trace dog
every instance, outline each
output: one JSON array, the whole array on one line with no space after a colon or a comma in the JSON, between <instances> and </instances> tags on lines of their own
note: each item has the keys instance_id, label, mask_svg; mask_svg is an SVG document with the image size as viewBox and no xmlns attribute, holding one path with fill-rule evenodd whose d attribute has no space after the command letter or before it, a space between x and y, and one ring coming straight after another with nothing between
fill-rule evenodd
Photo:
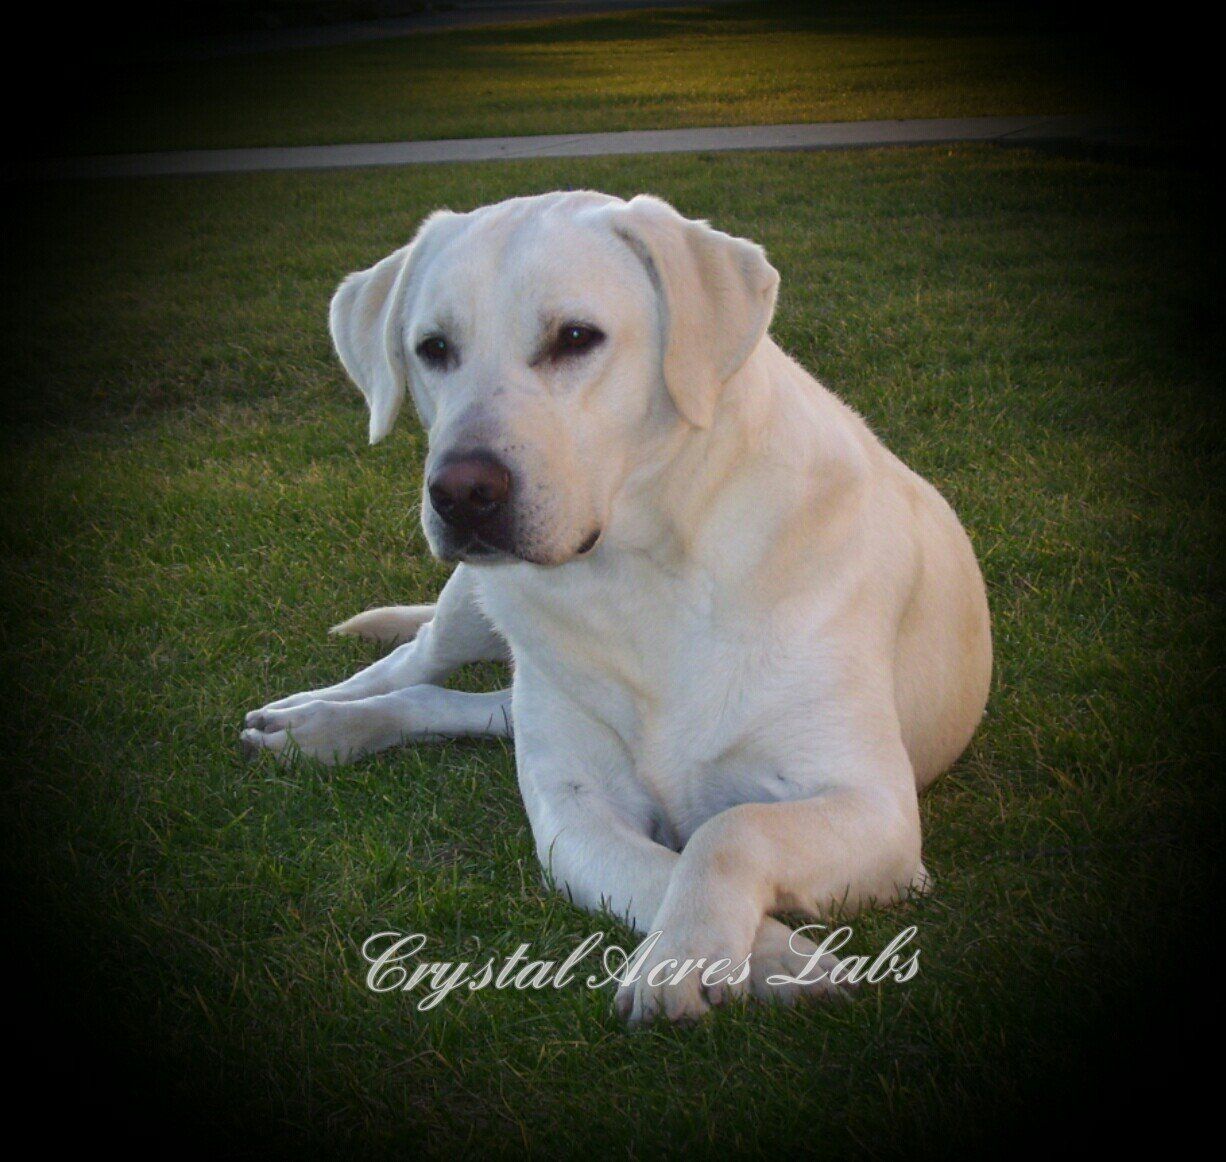
<instances>
[{"instance_id":1,"label":"dog","mask_svg":"<svg viewBox=\"0 0 1226 1162\"><path fill-rule=\"evenodd\" d=\"M772 914L830 915L898 901L926 886L917 796L963 752L984 712L993 661L983 578L966 531L938 491L888 452L860 417L787 356L768 335L780 277L761 249L644 194L628 201L586 190L512 199L468 213L433 213L408 245L342 282L330 305L331 334L342 364L367 399L371 444L389 434L408 391L428 436L421 518L432 553L457 565L434 606L376 608L335 628L402 645L346 682L273 702L248 716L242 739L248 751L343 761L409 740L472 735L514 737L519 786L546 878L582 909L609 909L641 934L659 933L636 978L619 988L616 1008L632 1022L693 1019L735 995L785 1002L840 991L830 980L777 986L813 956L816 946ZM457 666L487 658L513 662L512 688L491 694L450 691L440 685ZM670 973L668 963L749 965L738 980Z\"/></svg>"}]
</instances>

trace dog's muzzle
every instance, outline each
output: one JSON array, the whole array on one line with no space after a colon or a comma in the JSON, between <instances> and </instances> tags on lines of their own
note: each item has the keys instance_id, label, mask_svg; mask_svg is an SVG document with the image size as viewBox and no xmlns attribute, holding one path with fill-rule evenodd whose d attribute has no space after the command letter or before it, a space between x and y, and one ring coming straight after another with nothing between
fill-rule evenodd
<instances>
[{"instance_id":1,"label":"dog's muzzle","mask_svg":"<svg viewBox=\"0 0 1226 1162\"><path fill-rule=\"evenodd\" d=\"M427 488L431 506L447 527L448 533L458 543L481 549L505 552L511 548L511 503L513 480L510 470L489 451L478 450L446 459L438 466L428 479Z\"/></svg>"}]
</instances>

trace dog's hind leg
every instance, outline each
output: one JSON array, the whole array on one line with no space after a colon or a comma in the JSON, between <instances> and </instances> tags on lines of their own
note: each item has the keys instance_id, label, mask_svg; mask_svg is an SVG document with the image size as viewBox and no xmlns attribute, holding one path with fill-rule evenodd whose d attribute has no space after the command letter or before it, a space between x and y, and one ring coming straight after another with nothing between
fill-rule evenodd
<instances>
[{"instance_id":1,"label":"dog's hind leg","mask_svg":"<svg viewBox=\"0 0 1226 1162\"><path fill-rule=\"evenodd\" d=\"M258 716L274 711L286 710L312 702L347 702L365 699L424 684L438 684L461 665L482 660L509 661L509 648L479 607L475 592L475 579L469 566L459 565L448 581L434 606L392 607L369 612L336 627L336 632L351 632L346 627L369 617L363 633L375 626L392 633L396 624L406 631L412 620L419 620L414 638L350 678L335 685L282 698L248 714L244 725L251 727ZM399 609L417 611L412 615L387 611ZM432 616L424 617L425 611L432 611Z\"/></svg>"}]
</instances>

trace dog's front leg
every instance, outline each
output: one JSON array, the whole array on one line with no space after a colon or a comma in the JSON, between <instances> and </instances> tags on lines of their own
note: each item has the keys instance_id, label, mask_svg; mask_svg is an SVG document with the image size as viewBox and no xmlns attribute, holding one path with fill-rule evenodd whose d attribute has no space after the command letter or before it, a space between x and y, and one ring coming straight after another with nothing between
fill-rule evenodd
<instances>
[{"instance_id":1,"label":"dog's front leg","mask_svg":"<svg viewBox=\"0 0 1226 1162\"><path fill-rule=\"evenodd\" d=\"M895 753L882 767L858 769L856 782L831 786L811 799L737 805L706 821L693 835L678 861L654 924L663 934L635 985L622 988L618 1000L633 1022L646 1022L661 1014L673 1019L694 1017L731 996L760 992L757 978L792 972L782 966L758 963L753 977L716 989L698 987L693 976L679 983L651 983L651 970L667 961L727 959L737 965L752 948L763 916L772 911L797 911L819 916L897 901L922 882L918 806L909 762L899 742Z\"/></svg>"},{"instance_id":2,"label":"dog's front leg","mask_svg":"<svg viewBox=\"0 0 1226 1162\"><path fill-rule=\"evenodd\" d=\"M329 687L298 693L272 702L246 715L245 727L253 729L271 713L285 711L314 702L351 702L387 694L413 686L439 683L460 666L475 661L509 659L506 643L481 611L475 595L476 578L471 568L460 564L446 583L430 616L418 626L414 638L346 680ZM361 621L363 614L338 629ZM363 632L359 626L345 632Z\"/></svg>"},{"instance_id":3,"label":"dog's front leg","mask_svg":"<svg viewBox=\"0 0 1226 1162\"><path fill-rule=\"evenodd\" d=\"M340 763L408 741L464 736L510 736L512 728L510 691L482 694L449 691L435 684L466 662L504 659L508 656L507 645L478 607L474 570L461 564L443 588L431 618L421 625L416 637L341 684L277 700L246 716L240 744L250 757L266 750L286 759L299 752L327 763ZM387 611L378 611L378 620L385 624Z\"/></svg>"},{"instance_id":4,"label":"dog's front leg","mask_svg":"<svg viewBox=\"0 0 1226 1162\"><path fill-rule=\"evenodd\" d=\"M671 894L673 874L686 857L655 839L660 830L656 804L634 779L629 757L615 735L564 697L533 682L526 666L520 668L515 684L517 765L520 785L540 859L548 881L576 905L591 911L607 910L644 937L668 925L661 937L670 942L677 916L665 914L662 906ZM750 933L753 956L747 987L760 999L783 1003L838 995L842 992L824 977L808 983L771 985L766 977L783 972L798 978L819 952L816 945L781 922L760 912L756 930ZM670 1017L697 1016L709 1006L701 982L697 997L670 991L664 1008ZM621 1017L634 1018L635 989L621 988L616 1004ZM826 956L819 963L828 970L836 961Z\"/></svg>"},{"instance_id":5,"label":"dog's front leg","mask_svg":"<svg viewBox=\"0 0 1226 1162\"><path fill-rule=\"evenodd\" d=\"M333 702L317 700L283 710L262 712L241 735L241 745L249 758L267 750L285 761L300 753L329 765L350 762L363 756L410 742L428 742L450 737L509 737L512 733L511 694L509 690L486 693L470 693L429 685L413 685L400 690L359 700Z\"/></svg>"},{"instance_id":6,"label":"dog's front leg","mask_svg":"<svg viewBox=\"0 0 1226 1162\"><path fill-rule=\"evenodd\" d=\"M646 932L663 898L678 854L655 840L652 803L634 786L627 754L616 736L564 696L537 683L522 664L515 677L516 730L515 735L518 780L542 868L548 881L576 905L589 911L607 910L639 932Z\"/></svg>"}]
</instances>

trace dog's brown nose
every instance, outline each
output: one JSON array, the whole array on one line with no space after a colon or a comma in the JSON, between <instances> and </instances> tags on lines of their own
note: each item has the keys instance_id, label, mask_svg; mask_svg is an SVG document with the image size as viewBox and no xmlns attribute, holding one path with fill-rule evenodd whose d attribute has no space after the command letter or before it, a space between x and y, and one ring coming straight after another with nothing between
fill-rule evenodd
<instances>
[{"instance_id":1,"label":"dog's brown nose","mask_svg":"<svg viewBox=\"0 0 1226 1162\"><path fill-rule=\"evenodd\" d=\"M509 471L491 453L475 452L446 462L437 469L428 481L428 490L432 506L446 523L458 529L473 531L499 515L510 494L511 478Z\"/></svg>"}]
</instances>

